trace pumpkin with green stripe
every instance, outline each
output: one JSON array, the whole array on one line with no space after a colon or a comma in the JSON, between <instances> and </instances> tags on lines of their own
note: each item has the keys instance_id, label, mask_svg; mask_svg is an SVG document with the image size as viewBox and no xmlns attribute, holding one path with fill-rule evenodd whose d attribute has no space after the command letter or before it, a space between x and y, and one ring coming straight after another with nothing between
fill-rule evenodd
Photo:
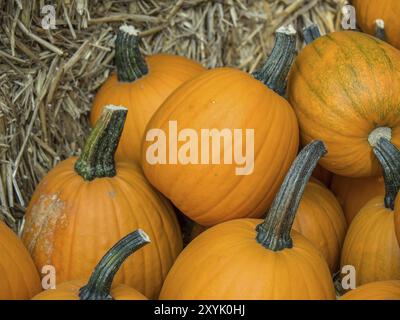
<instances>
[{"instance_id":1,"label":"pumpkin with green stripe","mask_svg":"<svg viewBox=\"0 0 400 320\"><path fill-rule=\"evenodd\" d=\"M386 43L371 36L356 32L343 31L329 34L316 39L308 44L298 56L293 65L289 76L288 87L289 100L295 111L299 120L302 143L306 144L315 139L323 139L329 149L329 153L320 164L330 171L343 176L354 177L376 176L380 173L379 164L373 155L372 146L381 137L386 138L396 145L400 146L400 77L400 52Z\"/></svg>"}]
</instances>

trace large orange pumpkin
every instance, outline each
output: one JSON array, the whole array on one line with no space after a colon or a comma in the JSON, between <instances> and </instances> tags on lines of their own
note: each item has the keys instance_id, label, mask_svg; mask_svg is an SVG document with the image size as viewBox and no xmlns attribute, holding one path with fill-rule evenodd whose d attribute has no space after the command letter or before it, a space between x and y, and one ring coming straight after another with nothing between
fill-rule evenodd
<instances>
[{"instance_id":1,"label":"large orange pumpkin","mask_svg":"<svg viewBox=\"0 0 400 320\"><path fill-rule=\"evenodd\" d=\"M400 147L400 97L397 93L400 89L400 52L386 43L366 34L350 31L342 31L325 35L313 41L301 51L292 67L289 77L288 86L289 100L298 117L302 141L305 144L315 139L323 139L330 153L321 161L321 165L330 171L343 176L356 177L376 176L381 173L379 164L373 155L372 147L380 137L385 137Z\"/></svg>"},{"instance_id":2,"label":"large orange pumpkin","mask_svg":"<svg viewBox=\"0 0 400 320\"><path fill-rule=\"evenodd\" d=\"M88 282L81 280L76 280L67 282L57 285L55 289L50 289L42 292L34 297L33 300L148 300L140 292L126 285L121 284L112 286L115 275L124 261L133 253L150 242L150 238L143 230L139 229L129 234L123 238L110 249L99 262L94 269L92 274Z\"/></svg>"},{"instance_id":3,"label":"large orange pumpkin","mask_svg":"<svg viewBox=\"0 0 400 320\"><path fill-rule=\"evenodd\" d=\"M342 206L347 221L349 225L355 216L366 203L371 199L377 196L385 193L384 180L382 176L359 178L351 178L335 175L332 177L331 189L338 199Z\"/></svg>"},{"instance_id":4,"label":"large orange pumpkin","mask_svg":"<svg viewBox=\"0 0 400 320\"><path fill-rule=\"evenodd\" d=\"M377 34L377 28L384 27L384 38L391 44L399 49L400 49L400 40L398 35L400 34L400 22L398 18L398 15L400 11L400 1L396 0L352 0L352 4L355 6L357 19L358 24L364 32L381 37L382 35ZM384 24L383 26L377 26L377 20L382 20Z\"/></svg>"},{"instance_id":5,"label":"large orange pumpkin","mask_svg":"<svg viewBox=\"0 0 400 320\"><path fill-rule=\"evenodd\" d=\"M83 152L79 159L72 157L60 163L46 175L35 191L26 213L26 221L23 233L23 241L30 251L38 268L49 263L56 267L58 283L79 279L87 280L98 261L113 244L132 230L140 227L146 230L154 244L145 248L128 259L115 278L115 284L123 283L133 287L151 299L157 296L168 271L182 247L182 241L178 223L173 209L169 202L158 193L149 185L139 169L135 165L125 162L114 162L113 157L124 122L126 114L126 108L107 106L96 126L88 138Z\"/></svg>"},{"instance_id":6,"label":"large orange pumpkin","mask_svg":"<svg viewBox=\"0 0 400 320\"><path fill-rule=\"evenodd\" d=\"M378 196L370 200L360 211L353 220L347 233L343 247L341 259L341 266L350 265L354 267L356 272L356 282L358 286L366 283L385 280L400 279L400 247L395 234L394 205L395 197L400 187L400 153L388 140L381 138L373 149L382 164L386 188L386 195Z\"/></svg>"},{"instance_id":7,"label":"large orange pumpkin","mask_svg":"<svg viewBox=\"0 0 400 320\"><path fill-rule=\"evenodd\" d=\"M104 106L109 104L126 106L129 111L126 123L116 155L117 159L139 162L140 158L141 144L144 131L149 120L161 104L176 88L189 79L205 70L200 64L186 58L167 54L158 54L143 58L139 50L137 32L131 26L122 26L118 31L115 45L116 55L115 59L117 70L102 86L96 95L93 104L90 119L93 126L101 115Z\"/></svg>"},{"instance_id":8,"label":"large orange pumpkin","mask_svg":"<svg viewBox=\"0 0 400 320\"><path fill-rule=\"evenodd\" d=\"M335 293L328 266L321 253L303 236L291 228L303 191L317 161L326 151L322 143L318 140L302 150L289 171L280 189L265 220L253 219L237 219L219 224L208 229L195 238L180 254L170 271L161 290L160 299L335 299Z\"/></svg>"},{"instance_id":9,"label":"large orange pumpkin","mask_svg":"<svg viewBox=\"0 0 400 320\"><path fill-rule=\"evenodd\" d=\"M162 104L149 123L142 150L142 166L149 181L178 207L188 217L201 225L208 226L236 218L253 217L261 217L270 205L298 149L298 129L296 117L291 107L286 100L267 87L264 83L279 92L283 91L286 73L295 52L295 31L291 28L278 31L276 47L265 65L254 76L232 68L219 68L205 72L182 85Z\"/></svg>"},{"instance_id":10,"label":"large orange pumpkin","mask_svg":"<svg viewBox=\"0 0 400 320\"><path fill-rule=\"evenodd\" d=\"M386 281L381 281L369 283L358 287L355 289L350 291L341 297L340 300L400 300L400 280L390 280Z\"/></svg>"},{"instance_id":11,"label":"large orange pumpkin","mask_svg":"<svg viewBox=\"0 0 400 320\"><path fill-rule=\"evenodd\" d=\"M293 226L293 229L299 232L314 244L321 252L325 258L332 273L337 270L340 259L340 255L347 228L347 224L341 207L334 195L325 187L318 182L310 181L306 187L299 206Z\"/></svg>"},{"instance_id":12,"label":"large orange pumpkin","mask_svg":"<svg viewBox=\"0 0 400 320\"><path fill-rule=\"evenodd\" d=\"M29 299L33 296L41 291L40 279L34 263L27 250L19 238L0 220L0 300L22 300Z\"/></svg>"}]
</instances>

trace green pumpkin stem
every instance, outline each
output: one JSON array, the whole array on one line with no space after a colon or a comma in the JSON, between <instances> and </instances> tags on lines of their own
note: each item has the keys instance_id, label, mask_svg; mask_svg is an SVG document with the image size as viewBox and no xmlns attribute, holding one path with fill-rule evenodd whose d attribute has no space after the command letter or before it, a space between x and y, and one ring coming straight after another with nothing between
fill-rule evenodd
<instances>
[{"instance_id":1,"label":"green pumpkin stem","mask_svg":"<svg viewBox=\"0 0 400 320\"><path fill-rule=\"evenodd\" d=\"M386 39L385 26L384 20L380 19L377 19L375 22L375 37L383 41L387 40Z\"/></svg>"},{"instance_id":2,"label":"green pumpkin stem","mask_svg":"<svg viewBox=\"0 0 400 320\"><path fill-rule=\"evenodd\" d=\"M373 148L374 153L382 166L385 185L385 198L384 202L386 208L393 210L396 196L399 191L400 187L400 152L388 139L381 137L376 143Z\"/></svg>"},{"instance_id":3,"label":"green pumpkin stem","mask_svg":"<svg viewBox=\"0 0 400 320\"><path fill-rule=\"evenodd\" d=\"M276 196L264 221L256 227L257 234L256 241L266 248L275 251L279 251L293 246L290 234L297 210L305 188L315 167L322 156L327 152L323 142L317 140L307 145L299 154L293 163L285 178L279 191Z\"/></svg>"},{"instance_id":4,"label":"green pumpkin stem","mask_svg":"<svg viewBox=\"0 0 400 320\"><path fill-rule=\"evenodd\" d=\"M271 54L261 68L255 71L252 75L258 80L264 83L268 87L281 95L284 95L286 90L286 79L294 59L296 52L296 30L290 25L287 27L281 27L276 32L276 42Z\"/></svg>"},{"instance_id":5,"label":"green pumpkin stem","mask_svg":"<svg viewBox=\"0 0 400 320\"><path fill-rule=\"evenodd\" d=\"M127 113L127 109L123 107L109 105L104 108L101 118L97 122L94 128L88 137L81 155L75 163L75 170L81 177L87 181L90 181L96 178L111 177L116 176L114 157L124 125Z\"/></svg>"},{"instance_id":6,"label":"green pumpkin stem","mask_svg":"<svg viewBox=\"0 0 400 320\"><path fill-rule=\"evenodd\" d=\"M115 275L124 261L133 253L150 242L148 235L143 230L139 229L129 234L123 238L110 249L100 261L95 268L87 284L79 290L79 296L80 300L112 300L110 292L113 280Z\"/></svg>"},{"instance_id":7,"label":"green pumpkin stem","mask_svg":"<svg viewBox=\"0 0 400 320\"><path fill-rule=\"evenodd\" d=\"M132 82L142 77L148 73L148 68L145 60L140 51L139 46L140 40L138 36L138 31L131 26L124 25L119 28L115 42L115 60L117 71L118 80L122 82Z\"/></svg>"},{"instance_id":8,"label":"green pumpkin stem","mask_svg":"<svg viewBox=\"0 0 400 320\"><path fill-rule=\"evenodd\" d=\"M319 28L316 24L313 23L303 29L303 37L306 44L308 44L321 37L321 34Z\"/></svg>"}]
</instances>

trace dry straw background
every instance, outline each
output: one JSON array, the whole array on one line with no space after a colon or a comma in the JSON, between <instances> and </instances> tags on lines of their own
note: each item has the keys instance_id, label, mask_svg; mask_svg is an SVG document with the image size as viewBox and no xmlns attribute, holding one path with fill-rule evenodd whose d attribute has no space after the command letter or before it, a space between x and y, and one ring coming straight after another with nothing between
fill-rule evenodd
<instances>
[{"instance_id":1,"label":"dry straw background","mask_svg":"<svg viewBox=\"0 0 400 320\"><path fill-rule=\"evenodd\" d=\"M0 179L0 219L4 220L17 231L21 229L23 214L36 185L47 172L61 160L72 155L78 155L89 129L87 118L94 94L113 69L113 43L115 31L122 23L132 24L141 31L143 53L148 54L163 52L178 54L200 61L205 67L232 66L252 72L260 62L266 58L274 42L274 31L282 25L292 23L299 30L311 21L316 22L324 34L339 29L341 18L341 9L346 0L266 0L262 1L240 0L165 0L161 1L149 0L128 1L120 0L0 0ZM41 26L41 7L50 4L56 8L56 30L44 30ZM299 36L299 48L304 44Z\"/></svg>"}]
</instances>

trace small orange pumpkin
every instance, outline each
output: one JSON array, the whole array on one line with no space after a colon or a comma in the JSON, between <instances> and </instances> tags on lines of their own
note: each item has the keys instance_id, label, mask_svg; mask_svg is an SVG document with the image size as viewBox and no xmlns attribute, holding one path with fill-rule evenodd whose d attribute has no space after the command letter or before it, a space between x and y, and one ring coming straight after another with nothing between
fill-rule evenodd
<instances>
[{"instance_id":1,"label":"small orange pumpkin","mask_svg":"<svg viewBox=\"0 0 400 320\"><path fill-rule=\"evenodd\" d=\"M385 280L400 279L400 247L395 234L394 205L395 198L400 187L400 152L387 139L381 138L374 147L374 152L381 163L383 168L386 190L386 195L378 196L370 200L360 211L353 220L347 233L343 247L341 259L341 266L350 265L354 267L356 272L356 284L360 285L372 282Z\"/></svg>"},{"instance_id":2,"label":"small orange pumpkin","mask_svg":"<svg viewBox=\"0 0 400 320\"><path fill-rule=\"evenodd\" d=\"M398 36L400 32L400 22L398 18L398 14L400 11L400 2L397 0L353 0L352 2L356 10L357 22L363 31L380 38L384 38L386 40L392 45L399 49L400 49L400 40ZM382 25L379 25L379 20L381 20Z\"/></svg>"},{"instance_id":3,"label":"small orange pumpkin","mask_svg":"<svg viewBox=\"0 0 400 320\"><path fill-rule=\"evenodd\" d=\"M340 259L340 255L347 228L347 224L341 207L334 195L323 185L317 182L311 180L306 187L299 206L293 226L293 229L299 232L314 244L321 252L325 258L332 273L337 271Z\"/></svg>"},{"instance_id":4,"label":"small orange pumpkin","mask_svg":"<svg viewBox=\"0 0 400 320\"><path fill-rule=\"evenodd\" d=\"M293 28L286 28L278 31L276 45L266 64L253 76L232 68L219 68L204 72L178 88L162 105L149 122L142 150L142 165L144 172L150 183L174 203L176 207L191 219L204 226L210 226L232 219L248 217L261 217L270 205L284 177L298 150L298 129L296 117L289 103L263 83L279 92L284 91L286 74L295 53L295 32ZM198 139L198 146L194 145L194 139ZM176 150L170 147L176 143ZM166 144L169 150L162 150ZM238 152L240 160L236 159Z\"/></svg>"},{"instance_id":5,"label":"small orange pumpkin","mask_svg":"<svg viewBox=\"0 0 400 320\"><path fill-rule=\"evenodd\" d=\"M339 299L342 300L400 300L400 280L390 280L384 281L373 282L360 286L355 289L348 292Z\"/></svg>"},{"instance_id":6,"label":"small orange pumpkin","mask_svg":"<svg viewBox=\"0 0 400 320\"><path fill-rule=\"evenodd\" d=\"M350 31L341 31L328 34L312 41L298 55L289 74L288 87L289 101L297 114L303 145L315 139L322 139L327 145L330 153L321 161L321 165L333 173L350 177L378 176L381 172L379 164L373 155L372 146L381 137L385 137L397 146L400 146L400 97L397 93L400 89L400 52L386 43L366 34Z\"/></svg>"},{"instance_id":7,"label":"small orange pumpkin","mask_svg":"<svg viewBox=\"0 0 400 320\"><path fill-rule=\"evenodd\" d=\"M182 57L164 54L158 54L143 58L139 49L139 41L136 30L130 26L123 26L118 30L115 46L115 59L117 70L102 86L96 95L93 104L90 119L93 127L101 115L104 107L109 104L126 106L129 111L126 123L116 155L117 159L133 161L137 163L140 161L140 151L142 139L146 125L154 113L168 96L178 87L186 81L205 70L199 63Z\"/></svg>"},{"instance_id":8,"label":"small orange pumpkin","mask_svg":"<svg viewBox=\"0 0 400 320\"><path fill-rule=\"evenodd\" d=\"M377 196L385 193L385 189L384 180L382 176L362 178L350 178L337 175L333 175L331 186L331 189L338 199L342 206L347 221L349 225L360 210L369 200Z\"/></svg>"},{"instance_id":9,"label":"small orange pumpkin","mask_svg":"<svg viewBox=\"0 0 400 320\"><path fill-rule=\"evenodd\" d=\"M308 145L302 150L289 171L280 189L265 220L253 219L237 219L219 224L208 229L195 238L180 254L170 271L161 290L160 299L335 299L335 292L327 263L320 252L302 235L291 229L300 200L305 187L318 160L326 151L321 140Z\"/></svg>"},{"instance_id":10,"label":"small orange pumpkin","mask_svg":"<svg viewBox=\"0 0 400 320\"><path fill-rule=\"evenodd\" d=\"M35 296L32 300L148 300L140 292L126 285L121 285L112 286L115 275L124 261L133 253L150 242L150 238L143 230L139 229L129 234L123 238L108 251L96 266L87 284L81 280L72 281L60 284L54 289L48 289Z\"/></svg>"},{"instance_id":11,"label":"small orange pumpkin","mask_svg":"<svg viewBox=\"0 0 400 320\"><path fill-rule=\"evenodd\" d=\"M102 116L89 136L82 154L79 158L72 157L60 163L46 175L35 191L26 213L26 220L23 232L23 240L39 269L44 265L51 264L56 268L58 283L79 279L87 279L98 261L113 244L132 230L141 227L148 231L153 243L128 259L114 279L116 284L124 283L135 288L151 299L157 296L167 273L182 248L182 239L178 223L173 209L170 203L148 184L140 169L128 162L114 162L114 155L126 116L127 111L124 107L106 106Z\"/></svg>"},{"instance_id":12,"label":"small orange pumpkin","mask_svg":"<svg viewBox=\"0 0 400 320\"><path fill-rule=\"evenodd\" d=\"M29 299L33 296L41 291L41 287L39 275L34 263L27 250L19 238L0 220L0 300L22 300Z\"/></svg>"}]
</instances>

